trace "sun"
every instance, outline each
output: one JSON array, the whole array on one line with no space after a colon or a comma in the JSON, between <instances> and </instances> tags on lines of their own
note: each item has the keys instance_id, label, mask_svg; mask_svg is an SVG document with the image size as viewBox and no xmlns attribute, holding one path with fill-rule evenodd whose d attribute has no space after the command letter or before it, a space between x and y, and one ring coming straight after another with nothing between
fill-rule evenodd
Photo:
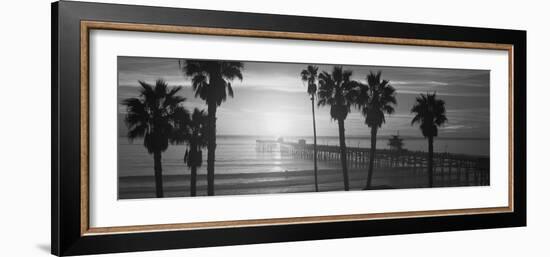
<instances>
[{"instance_id":1,"label":"sun","mask_svg":"<svg viewBox=\"0 0 550 257\"><path fill-rule=\"evenodd\" d=\"M278 113L272 113L270 114L265 116L265 122L266 134L267 134L278 137L283 136L288 134L289 125L288 120L282 114Z\"/></svg>"}]
</instances>

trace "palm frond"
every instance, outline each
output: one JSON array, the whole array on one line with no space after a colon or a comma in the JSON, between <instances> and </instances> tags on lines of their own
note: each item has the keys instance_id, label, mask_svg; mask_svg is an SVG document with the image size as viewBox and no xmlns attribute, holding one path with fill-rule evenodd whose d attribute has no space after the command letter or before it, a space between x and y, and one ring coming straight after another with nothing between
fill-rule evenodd
<instances>
[{"instance_id":1,"label":"palm frond","mask_svg":"<svg viewBox=\"0 0 550 257\"><path fill-rule=\"evenodd\" d=\"M131 140L138 138L144 138L144 145L147 149L149 153L152 153L166 150L169 142L178 130L182 128L184 122L185 123L186 110L181 104L185 101L184 97L178 94L182 87L170 87L163 79L158 79L153 86L143 81L137 81L141 87L139 97L124 99L121 104L125 106L127 111L125 118L125 122L128 128L128 138Z\"/></svg>"},{"instance_id":2,"label":"palm frond","mask_svg":"<svg viewBox=\"0 0 550 257\"><path fill-rule=\"evenodd\" d=\"M395 111L393 105L397 104L395 93L395 89L390 84L388 80L381 80L382 75L381 71L376 72L370 71L366 78L366 84L359 84L356 91L356 95L353 100L355 106L361 109L361 112L365 118L365 123L370 127L375 127L380 128L385 122L385 114L392 115Z\"/></svg>"},{"instance_id":3,"label":"palm frond","mask_svg":"<svg viewBox=\"0 0 550 257\"><path fill-rule=\"evenodd\" d=\"M415 114L411 123L413 125L419 122L422 133L426 137L433 137L438 135L438 131L437 127L443 125L447 120L445 106L445 101L436 98L436 94L435 92L432 94L427 93L425 94L420 94L416 99L415 105L411 109L411 113Z\"/></svg>"},{"instance_id":4,"label":"palm frond","mask_svg":"<svg viewBox=\"0 0 550 257\"><path fill-rule=\"evenodd\" d=\"M234 93L232 88L231 83L228 82L227 84L227 88L228 94L230 97L234 97Z\"/></svg>"},{"instance_id":5,"label":"palm frond","mask_svg":"<svg viewBox=\"0 0 550 257\"><path fill-rule=\"evenodd\" d=\"M198 60L186 60L184 66L180 65L180 67L186 76L192 77L192 85L195 92L195 97L199 97L209 103L214 103L219 106L223 102L226 100L227 96L234 97L234 92L231 83L234 79L238 79L242 81L243 77L242 72L244 69L244 65L242 62L234 61L199 60Z\"/></svg>"}]
</instances>

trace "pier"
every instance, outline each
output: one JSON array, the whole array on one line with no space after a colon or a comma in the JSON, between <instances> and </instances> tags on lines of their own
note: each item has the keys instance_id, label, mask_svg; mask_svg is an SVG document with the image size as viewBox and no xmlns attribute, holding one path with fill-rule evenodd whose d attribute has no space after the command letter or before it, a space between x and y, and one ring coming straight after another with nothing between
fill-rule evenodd
<instances>
[{"instance_id":1,"label":"pier","mask_svg":"<svg viewBox=\"0 0 550 257\"><path fill-rule=\"evenodd\" d=\"M433 152L433 164L434 178L437 186L463 186L486 185L490 185L490 165L488 157L459 154L443 153ZM373 168L400 168L409 170L414 175L427 175L428 157L428 152L403 150L376 149ZM304 140L297 142L288 142L280 140L256 140L256 151L261 152L280 152L282 156L287 156L291 158L309 159L313 160L314 153L313 144L306 144ZM346 154L349 168L358 167L362 167L367 168L370 160L370 149L358 147L347 147ZM318 162L340 162L340 147L333 145L321 145L317 144L317 158Z\"/></svg>"}]
</instances>

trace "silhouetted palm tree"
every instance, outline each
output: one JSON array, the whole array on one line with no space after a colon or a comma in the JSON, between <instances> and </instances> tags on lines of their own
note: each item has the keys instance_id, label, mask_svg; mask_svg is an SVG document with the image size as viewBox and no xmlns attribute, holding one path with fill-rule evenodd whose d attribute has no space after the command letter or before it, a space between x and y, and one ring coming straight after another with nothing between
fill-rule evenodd
<instances>
[{"instance_id":1,"label":"silhouetted palm tree","mask_svg":"<svg viewBox=\"0 0 550 257\"><path fill-rule=\"evenodd\" d=\"M176 132L173 138L173 142L178 143L188 143L188 148L185 153L184 161L191 170L190 183L190 196L196 196L197 167L202 166L202 148L206 146L207 142L206 137L206 128L207 114L202 110L195 108L191 115L185 110L178 111L176 115L178 118L176 125Z\"/></svg>"},{"instance_id":2,"label":"silhouetted palm tree","mask_svg":"<svg viewBox=\"0 0 550 257\"><path fill-rule=\"evenodd\" d=\"M207 148L208 152L207 161L207 177L208 187L207 191L208 195L214 195L214 169L215 159L216 137L216 115L217 107L226 100L227 96L233 97L233 90L230 82L237 78L243 80L242 71L244 67L242 62L230 61L194 60L188 60L179 63L186 76L192 77L192 85L195 92L195 97L199 97L206 101L208 107L207 132Z\"/></svg>"},{"instance_id":3,"label":"silhouetted palm tree","mask_svg":"<svg viewBox=\"0 0 550 257\"><path fill-rule=\"evenodd\" d=\"M355 81L351 80L352 71L344 70L342 66L334 66L332 73L324 71L319 75L318 106L330 105L330 116L338 122L340 147L341 161L344 180L344 187L346 191L349 190L349 180L347 166L347 152L345 140L345 134L344 121L349 113L353 98L354 90L359 84Z\"/></svg>"},{"instance_id":4,"label":"silhouetted palm tree","mask_svg":"<svg viewBox=\"0 0 550 257\"><path fill-rule=\"evenodd\" d=\"M433 140L438 134L438 127L445 123L447 121L445 105L444 101L436 98L436 93L431 94L420 94L420 96L416 98L416 102L410 111L415 114L415 115L411 123L413 126L416 122L420 124L420 128L424 137L428 138L429 148L428 165L429 183L429 187L433 187Z\"/></svg>"},{"instance_id":5,"label":"silhouetted palm tree","mask_svg":"<svg viewBox=\"0 0 550 257\"><path fill-rule=\"evenodd\" d=\"M381 72L373 73L372 71L366 76L367 84L360 84L358 95L355 102L360 109L365 119L365 123L371 130L371 135L370 139L371 143L369 167L366 185L365 189L370 189L373 175L373 165L376 151L377 133L379 129L385 121L385 113L391 114L395 111L393 106L397 103L395 96L395 89L391 86L387 80L381 80Z\"/></svg>"},{"instance_id":6,"label":"silhouetted palm tree","mask_svg":"<svg viewBox=\"0 0 550 257\"><path fill-rule=\"evenodd\" d=\"M181 90L181 87L172 87L171 90L163 80L159 79L156 82L154 87L146 82L138 81L141 86L139 98L130 98L123 100L122 104L127 107L127 113L125 121L129 129L128 134L128 139L144 138L144 145L150 154L154 155L154 171L155 179L156 197L163 197L163 182L162 174L161 153L167 149L169 145L169 141L172 135L175 123L175 113L182 108L180 105L186 99L175 94Z\"/></svg>"},{"instance_id":7,"label":"silhouetted palm tree","mask_svg":"<svg viewBox=\"0 0 550 257\"><path fill-rule=\"evenodd\" d=\"M318 66L308 65L306 69L302 70L301 75L302 81L307 83L307 91L311 98L311 103L313 122L313 128L314 142L313 146L314 154L314 167L315 185L315 189L317 193L319 191L318 184L317 156L317 142L316 133L315 110L315 96L317 92L317 84Z\"/></svg>"}]
</instances>

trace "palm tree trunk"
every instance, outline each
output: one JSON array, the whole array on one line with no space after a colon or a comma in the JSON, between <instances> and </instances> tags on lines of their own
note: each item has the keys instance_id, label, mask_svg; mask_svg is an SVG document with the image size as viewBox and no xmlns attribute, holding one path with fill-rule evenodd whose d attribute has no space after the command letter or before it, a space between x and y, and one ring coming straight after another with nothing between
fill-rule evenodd
<instances>
[{"instance_id":1,"label":"palm tree trunk","mask_svg":"<svg viewBox=\"0 0 550 257\"><path fill-rule=\"evenodd\" d=\"M312 95L311 99L312 107L313 125L314 143L313 147L314 153L314 167L315 187L315 191L318 192L319 192L318 181L318 177L317 158L317 147L316 128L315 114L314 101L314 96Z\"/></svg>"},{"instance_id":2,"label":"palm tree trunk","mask_svg":"<svg viewBox=\"0 0 550 257\"><path fill-rule=\"evenodd\" d=\"M197 166L193 165L191 168L190 186L190 195L192 196L196 196L196 190L197 172Z\"/></svg>"},{"instance_id":3,"label":"palm tree trunk","mask_svg":"<svg viewBox=\"0 0 550 257\"><path fill-rule=\"evenodd\" d=\"M375 126L371 128L371 136L370 140L371 142L369 166L367 181L366 185L366 189L370 189L373 175L373 166L375 158L376 148L376 139L378 127Z\"/></svg>"},{"instance_id":4,"label":"palm tree trunk","mask_svg":"<svg viewBox=\"0 0 550 257\"><path fill-rule=\"evenodd\" d=\"M163 193L163 183L162 170L161 157L161 153L161 151L154 152L154 168L156 195L157 198L161 198L164 196Z\"/></svg>"},{"instance_id":5,"label":"palm tree trunk","mask_svg":"<svg viewBox=\"0 0 550 257\"><path fill-rule=\"evenodd\" d=\"M429 148L428 165L428 169L429 183L429 187L433 187L433 137L431 136L429 137L428 138L429 144Z\"/></svg>"},{"instance_id":6,"label":"palm tree trunk","mask_svg":"<svg viewBox=\"0 0 550 257\"><path fill-rule=\"evenodd\" d=\"M347 164L347 152L345 140L345 135L344 122L343 118L338 120L339 133L340 147L341 161L343 174L344 184L344 189L349 192L349 182Z\"/></svg>"},{"instance_id":7,"label":"palm tree trunk","mask_svg":"<svg viewBox=\"0 0 550 257\"><path fill-rule=\"evenodd\" d=\"M190 143L189 157L188 162L191 168L190 181L190 196L196 196L196 190L197 170L197 159L199 158L196 144L194 143Z\"/></svg>"},{"instance_id":8,"label":"palm tree trunk","mask_svg":"<svg viewBox=\"0 0 550 257\"><path fill-rule=\"evenodd\" d=\"M208 104L208 132L207 141L208 139L207 149L208 153L207 158L207 196L214 196L214 173L216 141L216 115L217 107L215 102Z\"/></svg>"}]
</instances>

